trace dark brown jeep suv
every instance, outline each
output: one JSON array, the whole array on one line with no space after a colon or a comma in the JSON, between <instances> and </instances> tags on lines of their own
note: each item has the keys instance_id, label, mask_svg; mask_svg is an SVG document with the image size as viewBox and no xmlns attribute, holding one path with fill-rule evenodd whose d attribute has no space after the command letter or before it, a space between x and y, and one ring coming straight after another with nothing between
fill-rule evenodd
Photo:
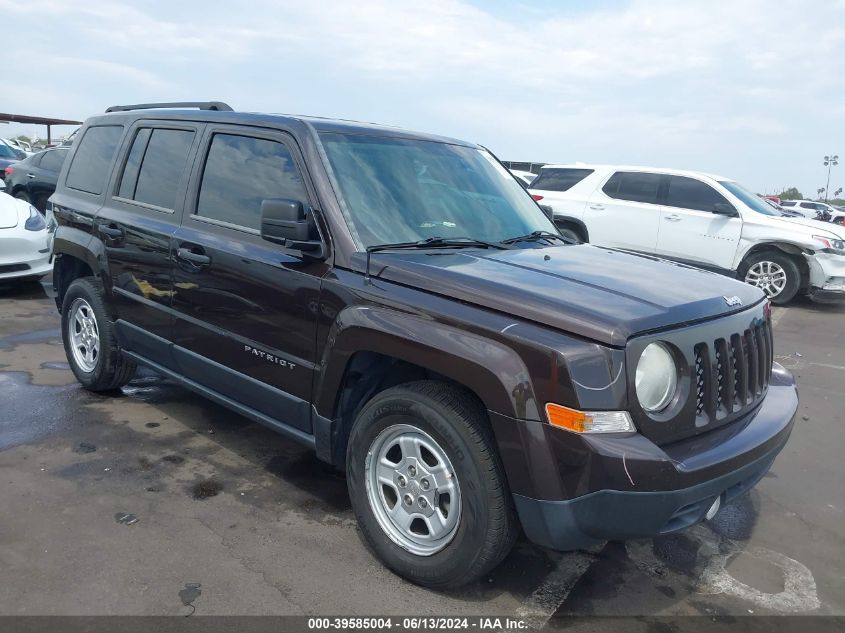
<instances>
[{"instance_id":1,"label":"dark brown jeep suv","mask_svg":"<svg viewBox=\"0 0 845 633\"><path fill-rule=\"evenodd\" d=\"M792 375L774 362L769 306L759 289L716 274L637 255L575 243L561 236L537 204L488 150L470 143L382 126L302 117L240 113L219 102L116 106L84 123L65 163L49 205L56 219L54 282L67 357L80 383L94 391L117 390L143 365L315 450L319 458L346 470L349 493L364 541L391 569L414 582L434 587L456 586L479 577L504 559L521 529L541 546L567 550L615 539L665 534L713 516L723 504L750 488L765 474L790 434L798 400Z\"/></svg>"}]
</instances>

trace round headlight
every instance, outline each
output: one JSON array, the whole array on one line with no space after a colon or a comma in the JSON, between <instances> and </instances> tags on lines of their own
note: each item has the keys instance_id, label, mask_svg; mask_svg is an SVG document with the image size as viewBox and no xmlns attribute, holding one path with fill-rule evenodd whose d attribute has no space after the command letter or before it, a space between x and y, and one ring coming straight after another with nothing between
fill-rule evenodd
<instances>
[{"instance_id":1,"label":"round headlight","mask_svg":"<svg viewBox=\"0 0 845 633\"><path fill-rule=\"evenodd\" d=\"M658 412L666 408L674 396L677 388L677 369L671 353L663 343L650 343L642 353L636 369L635 388L637 396L642 407L648 412Z\"/></svg>"}]
</instances>

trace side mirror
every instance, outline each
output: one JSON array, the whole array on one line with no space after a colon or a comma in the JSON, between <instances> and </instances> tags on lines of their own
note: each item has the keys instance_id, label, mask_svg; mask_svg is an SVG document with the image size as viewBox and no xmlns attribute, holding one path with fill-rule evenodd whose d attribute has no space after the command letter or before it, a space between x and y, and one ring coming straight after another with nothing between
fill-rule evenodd
<instances>
[{"instance_id":1,"label":"side mirror","mask_svg":"<svg viewBox=\"0 0 845 633\"><path fill-rule=\"evenodd\" d=\"M736 210L731 204L724 202L715 203L711 211L715 214L727 216L734 217L738 215Z\"/></svg>"},{"instance_id":2,"label":"side mirror","mask_svg":"<svg viewBox=\"0 0 845 633\"><path fill-rule=\"evenodd\" d=\"M307 217L304 204L300 201L287 199L264 199L261 204L261 237L266 240L293 249L312 254L319 252L318 256L322 254L322 242L318 240L311 240L313 224Z\"/></svg>"},{"instance_id":3,"label":"side mirror","mask_svg":"<svg viewBox=\"0 0 845 633\"><path fill-rule=\"evenodd\" d=\"M547 217L547 218L553 222L555 218L554 215L554 211L552 207L548 205L539 205L541 209Z\"/></svg>"}]
</instances>

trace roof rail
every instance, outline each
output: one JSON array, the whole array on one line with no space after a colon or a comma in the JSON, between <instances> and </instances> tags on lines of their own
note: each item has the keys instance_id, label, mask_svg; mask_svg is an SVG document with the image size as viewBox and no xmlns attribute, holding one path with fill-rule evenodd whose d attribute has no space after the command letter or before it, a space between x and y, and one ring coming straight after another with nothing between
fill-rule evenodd
<instances>
[{"instance_id":1,"label":"roof rail","mask_svg":"<svg viewBox=\"0 0 845 633\"><path fill-rule=\"evenodd\" d=\"M154 103L127 105L120 105L112 106L106 109L106 113L148 109L169 108L197 108L201 110L224 111L233 111L232 107L225 103L220 101L209 101L207 102L174 102Z\"/></svg>"}]
</instances>

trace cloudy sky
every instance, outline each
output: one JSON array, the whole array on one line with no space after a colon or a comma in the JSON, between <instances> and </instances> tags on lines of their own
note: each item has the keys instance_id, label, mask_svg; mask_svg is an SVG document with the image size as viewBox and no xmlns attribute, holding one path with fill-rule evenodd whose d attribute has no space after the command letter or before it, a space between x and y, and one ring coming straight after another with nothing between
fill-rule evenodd
<instances>
[{"instance_id":1,"label":"cloudy sky","mask_svg":"<svg viewBox=\"0 0 845 633\"><path fill-rule=\"evenodd\" d=\"M580 0L538 1L405 0L207 2L0 0L4 45L0 111L81 119L112 104L150 101L220 99L240 110L299 113L381 122L463 138L489 146L503 159L554 162L584 161L655 165L697 169L731 176L762 192L795 185L808 195L825 184L824 154L845 154L845 0ZM42 132L43 127L0 125L1 135ZM845 184L845 160L831 180L831 191Z\"/></svg>"}]
</instances>

